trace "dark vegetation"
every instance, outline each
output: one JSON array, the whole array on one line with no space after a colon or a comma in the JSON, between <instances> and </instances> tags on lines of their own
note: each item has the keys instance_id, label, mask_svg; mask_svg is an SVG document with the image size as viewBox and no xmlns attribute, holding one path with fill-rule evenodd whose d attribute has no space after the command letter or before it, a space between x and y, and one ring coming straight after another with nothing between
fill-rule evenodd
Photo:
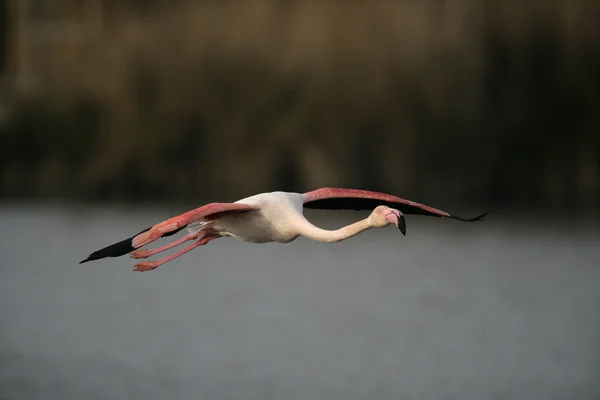
<instances>
[{"instance_id":1,"label":"dark vegetation","mask_svg":"<svg viewBox=\"0 0 600 400\"><path fill-rule=\"evenodd\" d=\"M303 191L322 186L349 186L384 191L439 206L450 204L529 207L596 207L600 199L600 3L590 1L484 2L477 0L452 1L310 2L175 2L151 1L87 2L56 2L56 8L33 8L18 17L30 22L28 30L11 30L15 39L9 42L22 54L5 75L13 82L9 116L0 127L0 195L5 198L67 198L85 200L199 200L218 196L233 198L260 191L283 190Z\"/></svg>"}]
</instances>

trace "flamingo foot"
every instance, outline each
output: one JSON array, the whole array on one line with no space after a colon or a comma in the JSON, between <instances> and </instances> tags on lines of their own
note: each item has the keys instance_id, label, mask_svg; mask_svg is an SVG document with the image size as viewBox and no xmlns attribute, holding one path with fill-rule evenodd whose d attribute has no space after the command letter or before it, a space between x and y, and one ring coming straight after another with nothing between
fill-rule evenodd
<instances>
[{"instance_id":1,"label":"flamingo foot","mask_svg":"<svg viewBox=\"0 0 600 400\"><path fill-rule=\"evenodd\" d=\"M150 271L155 269L162 264L156 261L145 261L139 263L135 265L133 271L137 271L141 272L146 271Z\"/></svg>"},{"instance_id":2,"label":"flamingo foot","mask_svg":"<svg viewBox=\"0 0 600 400\"><path fill-rule=\"evenodd\" d=\"M131 258L138 259L142 259L146 258L150 256L149 251L146 249L141 249L134 251L129 254Z\"/></svg>"}]
</instances>

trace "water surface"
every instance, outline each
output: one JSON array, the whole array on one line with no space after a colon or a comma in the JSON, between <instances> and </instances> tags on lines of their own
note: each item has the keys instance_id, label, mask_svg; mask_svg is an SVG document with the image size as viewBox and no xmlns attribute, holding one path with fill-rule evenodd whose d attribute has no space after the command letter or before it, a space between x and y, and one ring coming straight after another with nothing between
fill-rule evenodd
<instances>
[{"instance_id":1,"label":"water surface","mask_svg":"<svg viewBox=\"0 0 600 400\"><path fill-rule=\"evenodd\" d=\"M409 217L407 237L392 228L371 231L333 246L300 239L290 244L253 245L229 239L218 240L150 273L131 272L134 262L126 257L78 265L90 252L136 232L173 214L173 210L89 209L3 205L0 209L0 398L5 399L343 399L597 399L600 395L600 234L594 223L581 228L565 224L504 223L492 218L483 224L466 224L417 216ZM336 227L362 215L350 213L337 220L321 221L325 227Z\"/></svg>"}]
</instances>

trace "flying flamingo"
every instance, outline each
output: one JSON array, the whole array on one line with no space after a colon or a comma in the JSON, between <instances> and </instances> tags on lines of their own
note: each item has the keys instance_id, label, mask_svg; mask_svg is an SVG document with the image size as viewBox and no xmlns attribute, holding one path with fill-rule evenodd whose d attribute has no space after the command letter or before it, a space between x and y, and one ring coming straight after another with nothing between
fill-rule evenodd
<instances>
[{"instance_id":1,"label":"flying flamingo","mask_svg":"<svg viewBox=\"0 0 600 400\"><path fill-rule=\"evenodd\" d=\"M172 248L191 240L196 240L193 244L163 259L141 262L135 265L134 271L145 271L152 270L184 254L217 238L229 236L249 242L258 243L275 242L288 243L301 236L317 241L331 243L342 241L371 228L378 228L393 224L405 235L406 225L404 214L417 214L429 216L450 218L461 221L472 222L483 220L488 212L473 218L462 218L428 206L383 193L363 190L334 188L322 188L306 193L275 192L258 194L232 203L211 203L154 225L132 237L99 250L93 253L81 263L108 257L118 257L129 253L132 258L143 259ZM303 208L337 210L374 210L367 218L333 231L321 229L309 222L303 215ZM187 235L164 246L149 250L141 248L160 238L172 235L187 227Z\"/></svg>"}]
</instances>

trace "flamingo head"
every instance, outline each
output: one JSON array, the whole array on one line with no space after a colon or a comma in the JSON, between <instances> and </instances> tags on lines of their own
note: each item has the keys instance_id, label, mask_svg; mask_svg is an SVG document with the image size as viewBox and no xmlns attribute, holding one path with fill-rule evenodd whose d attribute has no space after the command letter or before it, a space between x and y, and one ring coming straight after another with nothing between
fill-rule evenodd
<instances>
[{"instance_id":1,"label":"flamingo head","mask_svg":"<svg viewBox=\"0 0 600 400\"><path fill-rule=\"evenodd\" d=\"M403 235L406 235L406 222L403 213L396 209L391 208L386 206L379 206L374 209L368 220L373 227L383 227L388 225L393 224L400 230Z\"/></svg>"}]
</instances>

